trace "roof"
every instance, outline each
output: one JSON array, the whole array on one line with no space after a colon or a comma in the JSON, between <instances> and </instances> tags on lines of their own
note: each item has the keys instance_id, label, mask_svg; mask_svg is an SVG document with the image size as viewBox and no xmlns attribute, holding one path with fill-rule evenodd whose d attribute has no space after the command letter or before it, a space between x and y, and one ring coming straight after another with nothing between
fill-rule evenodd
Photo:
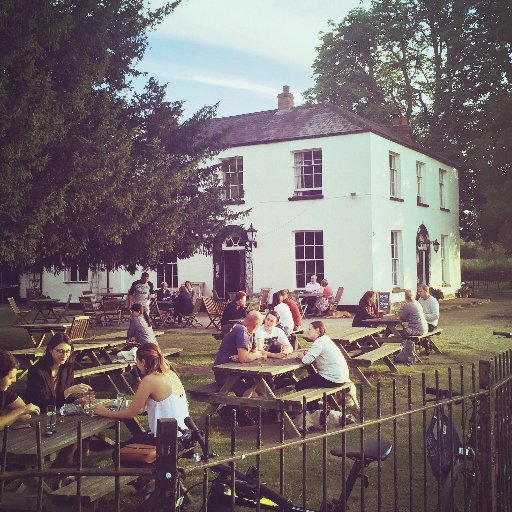
<instances>
[{"instance_id":1,"label":"roof","mask_svg":"<svg viewBox=\"0 0 512 512\"><path fill-rule=\"evenodd\" d=\"M264 144L294 140L371 132L402 145L423 153L451 166L458 166L453 160L400 135L390 126L381 125L365 119L351 112L332 104L314 104L294 107L289 110L272 110L212 119L213 132L223 134L223 143L228 147Z\"/></svg>"}]
</instances>

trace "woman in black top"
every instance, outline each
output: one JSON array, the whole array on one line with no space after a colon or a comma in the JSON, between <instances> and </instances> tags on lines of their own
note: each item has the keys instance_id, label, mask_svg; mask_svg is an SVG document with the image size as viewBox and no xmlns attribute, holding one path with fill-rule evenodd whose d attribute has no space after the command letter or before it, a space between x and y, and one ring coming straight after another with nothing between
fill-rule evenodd
<instances>
[{"instance_id":1,"label":"woman in black top","mask_svg":"<svg viewBox=\"0 0 512 512\"><path fill-rule=\"evenodd\" d=\"M182 323L182 316L191 314L194 308L194 304L190 294L185 286L181 286L179 289L179 293L177 297L175 302L174 313L174 317L177 318L178 323Z\"/></svg>"},{"instance_id":2,"label":"woman in black top","mask_svg":"<svg viewBox=\"0 0 512 512\"><path fill-rule=\"evenodd\" d=\"M9 352L0 349L0 411L8 410L7 413L0 415L0 428L11 425L18 421L20 422L29 420L31 414L39 414L40 411L38 406L30 403L27 405L15 392L10 389L11 384L15 382L19 364L15 357Z\"/></svg>"},{"instance_id":3,"label":"woman in black top","mask_svg":"<svg viewBox=\"0 0 512 512\"><path fill-rule=\"evenodd\" d=\"M367 291L360 300L355 316L352 323L352 327L364 327L368 326L361 322L366 319L378 318L378 313L377 294L373 291Z\"/></svg>"},{"instance_id":4,"label":"woman in black top","mask_svg":"<svg viewBox=\"0 0 512 512\"><path fill-rule=\"evenodd\" d=\"M54 335L46 348L44 355L28 370L26 400L33 403L45 412L47 405L55 405L58 409L65 403L73 403L77 396L88 392L92 388L85 383L73 385L74 378L73 373L74 367L72 354L74 349L67 334L60 332Z\"/></svg>"}]
</instances>

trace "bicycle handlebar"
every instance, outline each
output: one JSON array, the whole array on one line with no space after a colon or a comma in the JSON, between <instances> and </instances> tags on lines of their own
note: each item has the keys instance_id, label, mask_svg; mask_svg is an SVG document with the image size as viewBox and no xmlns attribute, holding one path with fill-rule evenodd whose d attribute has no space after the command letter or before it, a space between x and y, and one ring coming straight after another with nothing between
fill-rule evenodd
<instances>
[{"instance_id":1,"label":"bicycle handlebar","mask_svg":"<svg viewBox=\"0 0 512 512\"><path fill-rule=\"evenodd\" d=\"M264 484L260 483L260 491L263 496L272 500L273 501L285 510L292 509L293 505L292 501L276 492ZM205 440L192 418L188 417L184 419L185 424L193 434L199 445L203 453L205 460L210 457L207 453ZM231 475L232 470L231 466L224 464L219 464L212 467L213 471L224 474ZM249 484L254 485L255 483L253 479L249 479L245 473L235 469L234 473L235 477Z\"/></svg>"}]
</instances>

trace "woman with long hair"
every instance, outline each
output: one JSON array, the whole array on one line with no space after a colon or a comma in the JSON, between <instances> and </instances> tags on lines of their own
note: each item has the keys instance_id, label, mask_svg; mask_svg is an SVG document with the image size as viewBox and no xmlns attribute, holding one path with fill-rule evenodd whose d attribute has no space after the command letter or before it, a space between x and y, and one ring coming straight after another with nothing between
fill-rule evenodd
<instances>
[{"instance_id":1,"label":"woman with long hair","mask_svg":"<svg viewBox=\"0 0 512 512\"><path fill-rule=\"evenodd\" d=\"M131 314L130 322L127 334L128 342L137 345L142 345L148 343L158 344L152 327L151 319L141 304L135 302L130 308L130 316Z\"/></svg>"},{"instance_id":2,"label":"woman with long hair","mask_svg":"<svg viewBox=\"0 0 512 512\"><path fill-rule=\"evenodd\" d=\"M366 325L361 321L367 319L378 318L378 309L377 296L376 292L372 291L367 291L362 297L359 302L352 324L353 327L365 327Z\"/></svg>"},{"instance_id":3,"label":"woman with long hair","mask_svg":"<svg viewBox=\"0 0 512 512\"><path fill-rule=\"evenodd\" d=\"M74 375L73 346L68 335L62 332L58 332L50 340L42 357L28 370L26 400L34 404L44 411L48 405L54 405L59 408L66 403L72 403L79 396L83 395L91 390L90 386L84 383L74 384Z\"/></svg>"},{"instance_id":4,"label":"woman with long hair","mask_svg":"<svg viewBox=\"0 0 512 512\"><path fill-rule=\"evenodd\" d=\"M316 299L315 304L315 308L320 316L324 314L328 309L330 304L333 297L333 290L329 285L327 279L322 279L321 282L322 291L322 295Z\"/></svg>"},{"instance_id":5,"label":"woman with long hair","mask_svg":"<svg viewBox=\"0 0 512 512\"><path fill-rule=\"evenodd\" d=\"M282 291L280 291L273 294L272 306L272 310L279 314L280 320L277 326L283 330L287 336L293 332L294 324L292 313L288 305L284 303L284 295Z\"/></svg>"},{"instance_id":6,"label":"woman with long hair","mask_svg":"<svg viewBox=\"0 0 512 512\"><path fill-rule=\"evenodd\" d=\"M139 443L156 445L156 431L158 419L175 418L180 428L187 429L183 419L189 416L188 404L184 388L178 376L171 368L165 359L157 345L147 343L137 348L136 361L137 368L143 377L132 400L127 408L113 411L99 404L94 407L94 414L106 417L123 420L132 419L139 414L146 406L147 410L149 431L135 436L122 444Z\"/></svg>"}]
</instances>

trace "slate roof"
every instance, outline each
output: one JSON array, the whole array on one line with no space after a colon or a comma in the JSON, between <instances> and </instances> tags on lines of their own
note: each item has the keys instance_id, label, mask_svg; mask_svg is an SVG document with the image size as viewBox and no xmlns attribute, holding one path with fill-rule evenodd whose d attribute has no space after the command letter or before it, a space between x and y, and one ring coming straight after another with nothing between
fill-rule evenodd
<instances>
[{"instance_id":1,"label":"slate roof","mask_svg":"<svg viewBox=\"0 0 512 512\"><path fill-rule=\"evenodd\" d=\"M214 132L223 134L223 143L228 147L263 144L293 140L371 132L432 157L451 166L459 167L453 160L437 152L432 151L413 141L403 137L396 133L391 126L380 125L332 104L299 105L289 110L272 110L213 119L212 128Z\"/></svg>"}]
</instances>

